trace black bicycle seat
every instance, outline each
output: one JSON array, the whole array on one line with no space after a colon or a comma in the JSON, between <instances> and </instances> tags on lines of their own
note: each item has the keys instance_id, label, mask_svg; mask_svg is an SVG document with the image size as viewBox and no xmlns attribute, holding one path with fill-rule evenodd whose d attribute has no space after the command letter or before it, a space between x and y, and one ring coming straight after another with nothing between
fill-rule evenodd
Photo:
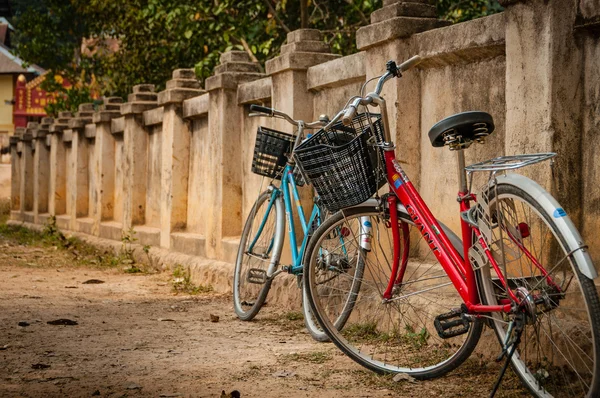
<instances>
[{"instance_id":1,"label":"black bicycle seat","mask_svg":"<svg viewBox=\"0 0 600 398\"><path fill-rule=\"evenodd\" d=\"M430 130L428 134L433 147L443 147L446 143L444 136L448 133L453 133L457 136L462 136L461 142L472 141L491 134L495 128L492 116L485 112L477 111L469 111L456 114L448 117L435 124Z\"/></svg>"}]
</instances>

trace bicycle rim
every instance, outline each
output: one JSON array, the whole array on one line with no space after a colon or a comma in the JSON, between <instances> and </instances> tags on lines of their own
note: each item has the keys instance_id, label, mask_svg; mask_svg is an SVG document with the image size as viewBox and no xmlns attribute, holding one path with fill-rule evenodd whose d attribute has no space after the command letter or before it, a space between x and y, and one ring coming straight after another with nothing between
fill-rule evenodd
<instances>
[{"instance_id":1,"label":"bicycle rim","mask_svg":"<svg viewBox=\"0 0 600 398\"><path fill-rule=\"evenodd\" d=\"M511 361L513 368L530 391L537 397L563 397L598 396L600 389L598 379L598 343L600 320L598 294L592 281L579 272L574 259L566 250L565 238L556 227L553 220L533 198L518 188L508 185L497 185L498 200L490 199L490 214L494 215L495 226L490 232L491 248L498 263L504 271L512 290L523 289L535 303L526 310L528 322L523 331L520 344ZM487 266L481 269L482 301L490 304L495 304L508 297L494 270ZM501 343L505 340L512 315L495 313L492 324ZM552 279L551 283L544 277L536 262L546 270Z\"/></svg>"},{"instance_id":2,"label":"bicycle rim","mask_svg":"<svg viewBox=\"0 0 600 398\"><path fill-rule=\"evenodd\" d=\"M278 216L281 209L280 199L276 199L270 206L272 194L267 191L260 195L252 209L245 224L238 250L234 275L233 292L234 309L239 318L243 320L251 320L258 313L266 298L272 282L271 277L279 258L283 241L281 237L284 231Z\"/></svg>"},{"instance_id":3,"label":"bicycle rim","mask_svg":"<svg viewBox=\"0 0 600 398\"><path fill-rule=\"evenodd\" d=\"M438 336L434 326L435 317L459 308L462 302L460 296L414 226L409 227L411 240L406 249L411 253L402 285L396 288L391 299L384 303L382 298L390 277L392 257L392 231L385 225L386 217L373 207L362 207L344 210L325 222L315 233L307 253L308 257L306 275L307 293L316 318L335 344L355 361L372 370L381 373L407 373L421 379L437 377L453 369L465 360L475 347L480 335L482 326L480 322L472 323L468 333L444 340ZM334 321L340 317L341 305L354 294L352 310L343 329L335 328ZM364 236L364 220L360 217L368 217L372 229L370 251L365 251L359 242ZM362 275L358 276L346 265L358 263L359 258L364 265ZM346 238L343 248L335 237L338 233ZM357 279L360 283L360 289L352 289ZM402 213L404 221L409 222L407 214Z\"/></svg>"}]
</instances>

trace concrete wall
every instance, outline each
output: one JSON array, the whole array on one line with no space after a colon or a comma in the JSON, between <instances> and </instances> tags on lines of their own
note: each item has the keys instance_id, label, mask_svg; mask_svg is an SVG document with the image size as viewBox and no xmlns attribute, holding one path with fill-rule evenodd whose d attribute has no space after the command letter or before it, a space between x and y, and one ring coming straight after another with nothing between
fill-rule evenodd
<instances>
[{"instance_id":1,"label":"concrete wall","mask_svg":"<svg viewBox=\"0 0 600 398\"><path fill-rule=\"evenodd\" d=\"M250 172L257 127L261 125L292 133L292 126L281 120L248 117L249 104L263 104L289 113L295 118L314 120L322 114L334 116L350 96L357 94L365 81L384 72L388 59L403 60L419 53L425 60L418 68L387 84L384 92L397 145L398 157L436 216L458 231L457 166L454 154L446 148L432 148L427 133L434 123L459 111L480 110L492 114L497 128L484 145L475 144L466 152L467 164L506 154L556 151L560 155L552 171L549 163L526 171L557 196L583 233L597 263L600 259L600 238L596 232L600 226L600 161L595 153L600 141L600 46L598 26L599 5L592 0L545 1L541 0L506 0L504 13L451 26L429 14L414 19L414 3L391 1L371 16L371 24L357 32L358 53L344 58L331 54L317 30L301 30L290 33L280 56L268 61L263 72L243 51L223 53L220 65L202 88L190 69L175 70L166 90L155 94L153 85L136 85L126 104L110 98L94 113L85 104L76 115L63 115L47 125L29 126L32 132L48 128L49 166L28 160L33 143L25 131L11 140L13 152L12 217L14 221L46 220L51 213L57 215L61 227L117 241L133 227L141 244L231 263L235 257L241 227L256 198L269 182ZM46 206L32 207L34 191L27 188L35 167L44 167L50 171ZM303 198L310 198L310 189L303 189Z\"/></svg>"}]
</instances>

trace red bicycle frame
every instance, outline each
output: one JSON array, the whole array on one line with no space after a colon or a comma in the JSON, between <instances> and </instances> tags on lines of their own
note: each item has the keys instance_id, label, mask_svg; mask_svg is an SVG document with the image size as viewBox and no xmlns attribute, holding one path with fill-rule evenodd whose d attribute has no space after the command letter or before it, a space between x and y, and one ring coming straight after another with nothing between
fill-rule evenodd
<instances>
[{"instance_id":1,"label":"red bicycle frame","mask_svg":"<svg viewBox=\"0 0 600 398\"><path fill-rule=\"evenodd\" d=\"M482 305L479 300L476 278L469 260L468 251L474 242L472 238L474 233L483 248L488 259L496 271L502 284L507 287L507 282L479 230L461 219L461 224L464 258L460 256L419 194L412 184L395 158L395 152L391 147L384 152L388 183L393 194L388 197L388 201L390 212L390 222L392 226L398 225L398 217L396 209L396 200L400 200L407 212L447 274L470 312L478 313L487 312L508 312L512 309L510 303L498 305ZM394 248L394 255L390 280L383 299L390 299L392 292L393 286L401 283L406 266L405 254L400 265L400 234L398 228L392 228ZM470 200L467 192L459 192L460 206L460 212L470 209ZM519 301L512 291L506 288L513 302ZM403 230L405 252L407 251L407 233Z\"/></svg>"}]
</instances>

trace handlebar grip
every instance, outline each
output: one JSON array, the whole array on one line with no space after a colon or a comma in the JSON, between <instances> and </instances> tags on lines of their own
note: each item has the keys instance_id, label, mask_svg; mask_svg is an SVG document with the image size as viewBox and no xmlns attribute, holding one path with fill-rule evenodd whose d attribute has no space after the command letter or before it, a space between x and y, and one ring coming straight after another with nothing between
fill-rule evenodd
<instances>
[{"instance_id":1,"label":"handlebar grip","mask_svg":"<svg viewBox=\"0 0 600 398\"><path fill-rule=\"evenodd\" d=\"M418 55L415 56L402 63L398 68L400 71L402 73L414 67L422 62L424 60Z\"/></svg>"},{"instance_id":2,"label":"handlebar grip","mask_svg":"<svg viewBox=\"0 0 600 398\"><path fill-rule=\"evenodd\" d=\"M266 107L261 106L253 104L251 105L250 106L250 111L262 113L272 116L273 114L273 109Z\"/></svg>"},{"instance_id":3,"label":"handlebar grip","mask_svg":"<svg viewBox=\"0 0 600 398\"><path fill-rule=\"evenodd\" d=\"M352 121L352 120L356 114L357 110L356 106L351 105L346 111L343 116L342 119L342 123L346 126L350 125Z\"/></svg>"}]
</instances>

